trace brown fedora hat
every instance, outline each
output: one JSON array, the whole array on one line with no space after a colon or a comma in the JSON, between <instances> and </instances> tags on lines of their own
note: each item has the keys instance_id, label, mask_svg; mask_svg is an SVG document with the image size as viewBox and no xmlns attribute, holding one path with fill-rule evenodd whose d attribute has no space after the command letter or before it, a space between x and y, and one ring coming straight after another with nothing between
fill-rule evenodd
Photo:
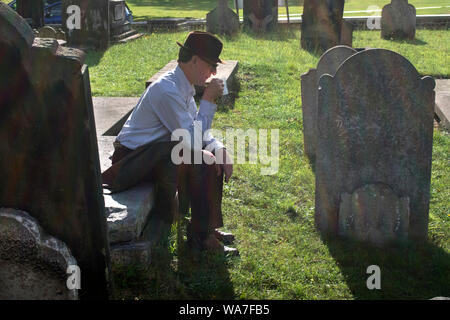
<instances>
[{"instance_id":1,"label":"brown fedora hat","mask_svg":"<svg viewBox=\"0 0 450 320\"><path fill-rule=\"evenodd\" d=\"M209 32L199 31L191 31L188 35L184 45L183 45L177 41L177 44L181 47L191 52L212 65L217 65L217 63L224 63L219 57L222 50L223 46L222 42L215 36Z\"/></svg>"}]
</instances>

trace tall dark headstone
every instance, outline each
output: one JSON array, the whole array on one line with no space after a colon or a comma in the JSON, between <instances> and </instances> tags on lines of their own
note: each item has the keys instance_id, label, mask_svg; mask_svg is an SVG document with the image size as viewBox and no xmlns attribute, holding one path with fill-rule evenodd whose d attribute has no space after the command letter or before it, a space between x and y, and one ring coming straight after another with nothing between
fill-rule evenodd
<instances>
[{"instance_id":1,"label":"tall dark headstone","mask_svg":"<svg viewBox=\"0 0 450 320\"><path fill-rule=\"evenodd\" d=\"M414 6L408 3L408 0L391 0L391 3L383 7L381 21L381 37L385 39L393 39L398 40L407 39L412 40L415 38L416 22L416 10Z\"/></svg>"},{"instance_id":2,"label":"tall dark headstone","mask_svg":"<svg viewBox=\"0 0 450 320\"><path fill-rule=\"evenodd\" d=\"M110 262L98 151L88 70L84 62L85 54L81 50L59 46L57 40L35 38L32 30L23 19L5 4L0 3L0 90L0 175L2 182L0 186L0 207L14 208L25 211L35 218L46 233L62 241L69 247L81 270L80 299L107 299L108 293Z\"/></svg>"},{"instance_id":3,"label":"tall dark headstone","mask_svg":"<svg viewBox=\"0 0 450 320\"><path fill-rule=\"evenodd\" d=\"M306 73L301 76L301 92L302 106L303 124L304 146L305 153L312 162L314 162L316 154L317 126L317 105L319 80L322 75L327 74L334 75L341 64L349 57L357 52L356 50L347 46L336 46L326 51L320 58L316 69L311 69Z\"/></svg>"},{"instance_id":4,"label":"tall dark headstone","mask_svg":"<svg viewBox=\"0 0 450 320\"><path fill-rule=\"evenodd\" d=\"M315 218L317 227L324 233L364 235L364 231L371 233L369 238L377 243L389 240L406 238L424 240L427 236L430 193L435 88L435 80L430 77L422 77L410 62L397 53L382 49L369 49L351 56L339 68L334 76L326 74L319 79L318 110L318 130L316 164L316 199Z\"/></svg>"},{"instance_id":5,"label":"tall dark headstone","mask_svg":"<svg viewBox=\"0 0 450 320\"><path fill-rule=\"evenodd\" d=\"M22 17L26 19L30 19L31 25L35 28L41 28L44 24L44 5L43 0L17 0L17 11Z\"/></svg>"},{"instance_id":6,"label":"tall dark headstone","mask_svg":"<svg viewBox=\"0 0 450 320\"><path fill-rule=\"evenodd\" d=\"M244 0L243 5L244 29L250 29L258 33L263 33L267 31L271 31L276 29L278 22L278 0Z\"/></svg>"},{"instance_id":7,"label":"tall dark headstone","mask_svg":"<svg viewBox=\"0 0 450 320\"><path fill-rule=\"evenodd\" d=\"M85 0L62 0L62 26L66 34L68 45L84 48L106 49L109 45L110 39L110 17L109 0L97 0L93 1ZM76 7L79 7L80 19L80 25L78 29L73 23L77 18L78 12ZM68 8L70 13L68 14Z\"/></svg>"},{"instance_id":8,"label":"tall dark headstone","mask_svg":"<svg viewBox=\"0 0 450 320\"><path fill-rule=\"evenodd\" d=\"M301 47L307 50L318 51L325 51L330 48L343 43L347 44L351 43L350 39L352 30L350 26L345 26L343 31L343 16L345 0L305 0L303 10L301 32Z\"/></svg>"}]
</instances>

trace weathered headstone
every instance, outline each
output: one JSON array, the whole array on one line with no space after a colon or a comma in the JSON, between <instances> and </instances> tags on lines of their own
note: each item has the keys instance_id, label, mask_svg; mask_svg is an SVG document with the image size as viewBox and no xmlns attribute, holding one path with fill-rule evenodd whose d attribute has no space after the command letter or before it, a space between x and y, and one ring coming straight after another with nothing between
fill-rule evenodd
<instances>
[{"instance_id":1,"label":"weathered headstone","mask_svg":"<svg viewBox=\"0 0 450 320\"><path fill-rule=\"evenodd\" d=\"M408 226L407 230L403 229L397 237L402 238L407 233L410 239L423 240L427 238L429 201L430 196L431 162L433 140L434 79L429 77L422 78L408 60L394 52L382 49L369 49L351 56L339 68L334 76L325 74L319 79L318 110L318 131L316 161L316 201L315 216L316 224L322 232L334 234L341 233L339 229L339 212L351 203L356 209L351 212L365 216L361 221L385 219L386 223L379 225L378 234L392 234L396 231L383 229L392 227L392 221L399 219L399 224L393 224L402 228ZM366 199L371 194L386 196L387 189L389 194L388 198L375 204ZM404 221L407 216L407 211L404 207L407 198L409 201L409 223ZM384 184L388 187L382 190L373 189L372 185ZM377 205L385 209L392 208L381 217ZM365 229L350 231L358 234ZM353 200L345 200L350 194Z\"/></svg>"},{"instance_id":2,"label":"weathered headstone","mask_svg":"<svg viewBox=\"0 0 450 320\"><path fill-rule=\"evenodd\" d=\"M11 209L0 208L0 300L73 300L78 299L78 275L74 274L72 280L67 272L69 267L77 267L77 262L65 244L61 241L45 233L36 220L23 211Z\"/></svg>"},{"instance_id":3,"label":"weathered headstone","mask_svg":"<svg viewBox=\"0 0 450 320\"><path fill-rule=\"evenodd\" d=\"M86 48L106 49L109 45L110 37L110 19L109 0L103 0L89 1L87 0L62 0L62 25L66 34L68 45ZM80 25L77 27L78 15L80 16ZM68 9L71 9L68 14Z\"/></svg>"},{"instance_id":4,"label":"weathered headstone","mask_svg":"<svg viewBox=\"0 0 450 320\"><path fill-rule=\"evenodd\" d=\"M239 17L233 10L229 8L227 0L219 0L217 8L208 13L206 17L206 21L207 31L212 33L219 34L225 34L230 35L234 34L238 32L240 28Z\"/></svg>"},{"instance_id":5,"label":"weathered headstone","mask_svg":"<svg viewBox=\"0 0 450 320\"><path fill-rule=\"evenodd\" d=\"M315 51L325 51L330 48L340 44L351 44L350 38L351 40L352 28L348 25L343 25L344 0L305 0L302 17L301 36L301 46L303 49Z\"/></svg>"},{"instance_id":6,"label":"weathered headstone","mask_svg":"<svg viewBox=\"0 0 450 320\"><path fill-rule=\"evenodd\" d=\"M318 86L320 77L324 74L334 75L341 64L343 62L349 57L357 52L357 51L347 46L336 46L326 51L319 60L317 69L311 69L306 73L301 76L301 88L302 106L303 122L304 148L306 155L314 162L316 152L317 126L317 110Z\"/></svg>"},{"instance_id":7,"label":"weathered headstone","mask_svg":"<svg viewBox=\"0 0 450 320\"><path fill-rule=\"evenodd\" d=\"M0 155L0 176L3 182L0 186L0 206L19 209L27 212L38 221L45 232L62 241L69 247L81 270L80 299L104 299L108 298L109 272L109 250L97 144L88 69L83 63L85 55L82 51L71 48L60 47L55 39L35 38L32 30L23 19L5 4L0 2L0 51L2 55L0 62Z\"/></svg>"},{"instance_id":8,"label":"weathered headstone","mask_svg":"<svg viewBox=\"0 0 450 320\"><path fill-rule=\"evenodd\" d=\"M17 0L17 11L22 17L26 19L30 19L32 27L37 28L44 26L44 1L28 0Z\"/></svg>"},{"instance_id":9,"label":"weathered headstone","mask_svg":"<svg viewBox=\"0 0 450 320\"><path fill-rule=\"evenodd\" d=\"M394 39L398 40L405 39L413 40L415 38L416 22L416 10L414 6L408 3L408 0L391 0L391 3L383 7L381 21L381 37L385 39Z\"/></svg>"},{"instance_id":10,"label":"weathered headstone","mask_svg":"<svg viewBox=\"0 0 450 320\"><path fill-rule=\"evenodd\" d=\"M244 26L245 29L250 29L257 33L261 33L272 30L276 29L278 22L278 0L244 0L243 6Z\"/></svg>"}]
</instances>

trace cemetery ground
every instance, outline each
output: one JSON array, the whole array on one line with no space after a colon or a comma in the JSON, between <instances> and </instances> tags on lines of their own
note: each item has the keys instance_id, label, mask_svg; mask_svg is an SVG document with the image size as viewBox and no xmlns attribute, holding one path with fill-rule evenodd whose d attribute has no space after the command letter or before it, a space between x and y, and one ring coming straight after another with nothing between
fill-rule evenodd
<instances>
[{"instance_id":1,"label":"cemetery ground","mask_svg":"<svg viewBox=\"0 0 450 320\"><path fill-rule=\"evenodd\" d=\"M246 129L280 129L280 170L274 175L260 175L261 164L235 164L233 178L224 186L223 209L225 230L235 233L236 239L234 245L240 252L240 257L225 257L193 254L186 249L184 224L176 223L155 252L150 273L141 273L133 267L115 271L114 275L119 299L429 299L436 296L450 296L450 134L436 126L434 136L428 242L424 244L411 243L383 249L343 240L321 238L314 225L314 205L315 183L314 168L304 154L300 86L300 75L317 65L319 56L300 49L300 31L267 34L263 36L242 33L234 38L221 37L225 45L221 58L239 61L238 79L240 83L240 91L234 107L221 106L216 114L213 127L224 131L228 128ZM186 32L154 33L132 42L114 46L103 52L89 52L87 58L91 79L93 96L138 96L143 92L145 81L171 60L176 58L179 49L175 42L185 40ZM353 46L390 49L404 56L417 68L421 75L430 75L436 78L450 78L450 31L417 30L416 41L386 41L380 39L380 33L375 31L355 31ZM365 284L369 275L365 272L370 265L378 265L381 270L381 290L369 290Z\"/></svg>"}]
</instances>

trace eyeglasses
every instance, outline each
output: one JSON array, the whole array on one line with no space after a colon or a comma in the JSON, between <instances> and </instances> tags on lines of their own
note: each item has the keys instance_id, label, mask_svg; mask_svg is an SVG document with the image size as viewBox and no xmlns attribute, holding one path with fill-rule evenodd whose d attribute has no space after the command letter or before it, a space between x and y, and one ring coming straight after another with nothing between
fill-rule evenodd
<instances>
[{"instance_id":1,"label":"eyeglasses","mask_svg":"<svg viewBox=\"0 0 450 320\"><path fill-rule=\"evenodd\" d=\"M203 61L206 62L210 67L211 73L216 73L217 71L218 64L212 64L204 59L203 60L200 56L199 58Z\"/></svg>"}]
</instances>

